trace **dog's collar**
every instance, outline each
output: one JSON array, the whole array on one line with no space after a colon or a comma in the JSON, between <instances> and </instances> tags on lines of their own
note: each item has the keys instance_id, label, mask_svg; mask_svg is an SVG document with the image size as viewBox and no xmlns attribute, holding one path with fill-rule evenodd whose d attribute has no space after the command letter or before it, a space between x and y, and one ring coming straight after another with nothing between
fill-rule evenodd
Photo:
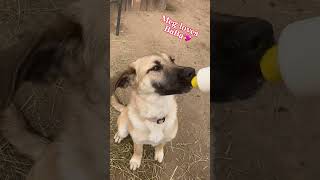
<instances>
[{"instance_id":1,"label":"dog's collar","mask_svg":"<svg viewBox=\"0 0 320 180\"><path fill-rule=\"evenodd\" d=\"M165 122L166 118L167 117L164 117L159 119L153 118L155 119L150 119L148 120L157 124L161 124Z\"/></svg>"},{"instance_id":2,"label":"dog's collar","mask_svg":"<svg viewBox=\"0 0 320 180\"><path fill-rule=\"evenodd\" d=\"M162 118L157 120L156 122L157 124L161 124L165 122L165 117Z\"/></svg>"}]
</instances>

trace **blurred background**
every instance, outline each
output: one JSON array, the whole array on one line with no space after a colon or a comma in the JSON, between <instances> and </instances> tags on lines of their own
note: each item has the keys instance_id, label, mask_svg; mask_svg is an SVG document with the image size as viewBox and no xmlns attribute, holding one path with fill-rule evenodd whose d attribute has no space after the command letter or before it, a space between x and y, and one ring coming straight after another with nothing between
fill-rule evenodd
<instances>
[{"instance_id":1,"label":"blurred background","mask_svg":"<svg viewBox=\"0 0 320 180\"><path fill-rule=\"evenodd\" d=\"M283 180L319 179L320 175L318 168L320 144L320 133L319 129L320 125L319 99L300 99L293 97L284 85L277 85L265 84L256 96L245 101L231 103L222 105L218 104L214 105L215 117L214 116L215 130L214 134L217 139L216 150L216 173L217 179L257 180L258 179ZM233 15L257 17L268 20L274 27L276 40L278 38L281 31L289 23L306 18L319 15L320 2L316 0L306 0L302 1L296 0L215 0L214 11Z\"/></svg>"}]
</instances>

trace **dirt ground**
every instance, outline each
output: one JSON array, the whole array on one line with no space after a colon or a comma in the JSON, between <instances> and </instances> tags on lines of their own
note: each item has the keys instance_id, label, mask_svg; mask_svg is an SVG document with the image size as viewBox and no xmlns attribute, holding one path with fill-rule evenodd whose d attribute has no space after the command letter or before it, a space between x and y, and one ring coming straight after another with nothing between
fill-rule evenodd
<instances>
[{"instance_id":1,"label":"dirt ground","mask_svg":"<svg viewBox=\"0 0 320 180\"><path fill-rule=\"evenodd\" d=\"M148 11L127 11L123 13L121 27L120 36L115 36L115 30L113 25L111 28L111 63L111 77L116 73L125 70L129 63L140 57L151 54L155 52L165 52L175 57L176 63L185 66L190 66L197 69L208 66L210 62L210 23L209 18L210 8L208 0L200 0L195 3L190 0L171 0L169 5L168 10L164 12ZM178 108L179 130L176 138L170 143L166 145L164 162L160 164L153 160L153 148L146 145L141 167L135 172L129 170L129 161L133 152L132 141L129 137L119 144L115 144L112 138L116 131L116 120L119 114L111 107L111 116L110 155L111 179L159 179L163 180L168 179L209 179L210 162L209 131L209 116L210 110L209 103L209 96L194 90L186 95L178 95ZM163 32L165 25L160 21L163 15L167 15L175 20L186 24L199 31L199 36L187 42L183 40L181 42L175 37ZM121 99L126 99L124 92L124 97Z\"/></svg>"},{"instance_id":2,"label":"dirt ground","mask_svg":"<svg viewBox=\"0 0 320 180\"><path fill-rule=\"evenodd\" d=\"M222 105L215 105L215 134L217 139L216 150L216 178L220 180L230 179L239 180L302 180L319 179L320 175L319 168L320 133L319 128L320 124L319 99L306 100L298 99L292 96L283 85L274 85L266 84L264 88L253 98L246 101L239 102ZM214 11L236 15L260 17L269 20L274 26L276 37L278 37L280 32L287 24L296 20L319 15L320 2L312 0L265 0L261 1L251 0L216 0Z\"/></svg>"}]
</instances>

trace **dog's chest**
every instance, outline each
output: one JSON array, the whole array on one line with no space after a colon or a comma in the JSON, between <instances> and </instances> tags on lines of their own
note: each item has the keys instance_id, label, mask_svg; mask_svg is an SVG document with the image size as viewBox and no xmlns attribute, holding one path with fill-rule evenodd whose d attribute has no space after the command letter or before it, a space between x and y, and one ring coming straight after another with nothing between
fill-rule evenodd
<instances>
[{"instance_id":1,"label":"dog's chest","mask_svg":"<svg viewBox=\"0 0 320 180\"><path fill-rule=\"evenodd\" d=\"M170 141L174 138L177 131L176 130L175 126L177 122L175 121L169 120L161 124L158 124L154 122L149 121L145 121L143 124L139 124L135 122L133 123L134 129L130 131L129 132L134 142L140 144L149 144L154 146L163 143Z\"/></svg>"},{"instance_id":2,"label":"dog's chest","mask_svg":"<svg viewBox=\"0 0 320 180\"><path fill-rule=\"evenodd\" d=\"M138 112L139 116L143 117L144 118L152 119L159 118L159 119L165 117L173 111L176 111L177 107L176 102L174 98L174 96L169 96L167 97L156 98L150 97L151 98L146 100L137 98L136 100L135 98L136 109Z\"/></svg>"},{"instance_id":3,"label":"dog's chest","mask_svg":"<svg viewBox=\"0 0 320 180\"><path fill-rule=\"evenodd\" d=\"M144 144L148 144L155 145L164 141L172 140L167 136L173 137L167 133L171 129L176 125L177 121L176 113L177 107L175 99L173 97L172 99L168 98L163 101L157 101L153 103L141 103L140 105L138 100L135 107L129 107L129 118L132 125L133 129L130 133L132 137L135 142L139 142ZM164 122L159 124L155 121L162 118L166 118Z\"/></svg>"},{"instance_id":4,"label":"dog's chest","mask_svg":"<svg viewBox=\"0 0 320 180\"><path fill-rule=\"evenodd\" d=\"M139 108L139 113L142 117L150 119L155 119L159 118L159 119L167 116L170 112L170 111L175 110L170 103L166 103L158 104L154 103L156 104L145 104L145 106ZM172 108L174 109L169 109Z\"/></svg>"}]
</instances>

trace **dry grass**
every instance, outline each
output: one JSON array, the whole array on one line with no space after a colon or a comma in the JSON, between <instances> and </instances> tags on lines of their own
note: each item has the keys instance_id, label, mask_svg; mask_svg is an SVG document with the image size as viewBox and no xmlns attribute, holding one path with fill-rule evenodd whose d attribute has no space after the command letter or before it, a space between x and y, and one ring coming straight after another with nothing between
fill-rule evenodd
<instances>
[{"instance_id":1,"label":"dry grass","mask_svg":"<svg viewBox=\"0 0 320 180\"><path fill-rule=\"evenodd\" d=\"M0 137L0 179L3 180L17 180L24 179L25 175L30 169L32 165L32 161L23 156L16 152L14 148L10 145L8 141L2 137Z\"/></svg>"},{"instance_id":2,"label":"dry grass","mask_svg":"<svg viewBox=\"0 0 320 180\"><path fill-rule=\"evenodd\" d=\"M124 180L130 179L145 180L180 179L205 179L206 176L201 176L201 170L205 171L205 170L209 168L209 156L201 154L201 146L199 145L200 150L192 147L197 147L199 140L194 140L196 141L186 143L180 142L174 142L168 143L165 147L165 158L164 162L160 163L154 160L154 148L149 145L144 145L143 157L141 165L139 169L135 171L129 170L129 161L132 155L133 151L133 143L130 136L126 138L119 144L114 143L113 137L116 132L117 128L116 121L116 117L120 114L111 107L110 112L111 121L110 124L111 131L110 132L110 167L111 179ZM196 168L198 169L197 165L201 165L201 169L199 170L199 174L195 174L189 170ZM166 158L167 155L169 155L170 159Z\"/></svg>"},{"instance_id":3,"label":"dry grass","mask_svg":"<svg viewBox=\"0 0 320 180\"><path fill-rule=\"evenodd\" d=\"M115 119L113 119L110 125L111 131L110 138L111 136L110 143L110 170L112 179L128 179L132 178L139 179L160 179L159 175L159 171L163 169L157 162L153 160L153 149L149 146L144 146L144 155L142 163L140 168L135 172L131 171L129 168L129 161L131 157L133 151L133 147L131 138L126 138L119 144L114 143L112 138L115 133L117 128L116 126ZM119 113L116 112L110 109L111 117L117 117Z\"/></svg>"},{"instance_id":4,"label":"dry grass","mask_svg":"<svg viewBox=\"0 0 320 180\"><path fill-rule=\"evenodd\" d=\"M15 103L17 106L23 113L27 120L30 125L36 132L44 137L51 138L56 134L60 127L61 122L60 122L55 109L55 104L60 98L56 96L60 90L60 81L56 85L49 88L29 86L27 85L23 86L18 92L15 101ZM24 179L25 176L29 171L32 165L33 164L31 160L18 153L12 145L4 138L0 136L0 179L3 180L20 179Z\"/></svg>"}]
</instances>

